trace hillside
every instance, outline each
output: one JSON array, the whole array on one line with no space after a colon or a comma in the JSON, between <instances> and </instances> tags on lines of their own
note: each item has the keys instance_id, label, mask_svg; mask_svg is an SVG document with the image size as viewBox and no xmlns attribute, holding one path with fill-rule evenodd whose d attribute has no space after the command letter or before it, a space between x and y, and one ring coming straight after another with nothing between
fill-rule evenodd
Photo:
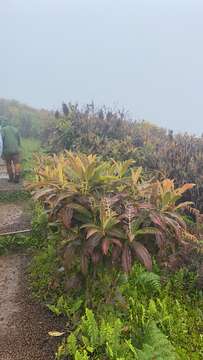
<instances>
[{"instance_id":1,"label":"hillside","mask_svg":"<svg viewBox=\"0 0 203 360\"><path fill-rule=\"evenodd\" d=\"M162 128L145 121L138 121L131 119L124 113L120 111L113 111L105 107L101 108L96 108L94 104L88 104L82 107L77 104L62 104L62 109L54 113L47 110L38 110L13 100L8 100L0 99L0 116L5 115L10 119L11 123L18 127L23 138L28 137L37 138L42 141L48 152L53 153L57 153L65 149L90 154L97 154L105 160L113 159L118 161L133 159L135 166L140 166L148 173L159 178L168 177L175 180L178 185L188 182L195 183L197 186L186 196L186 200L192 200L196 206L201 210L203 209L203 191L202 187L203 171L202 165L203 159L203 137L198 137L187 134L173 134L172 130L168 132Z\"/></svg>"},{"instance_id":2,"label":"hillside","mask_svg":"<svg viewBox=\"0 0 203 360\"><path fill-rule=\"evenodd\" d=\"M0 98L0 116L5 116L9 119L11 123L19 128L22 136L25 137L41 137L43 134L45 129L48 128L53 121L54 117L52 112L43 109L39 110L33 108L27 105L22 104L15 100L9 100Z\"/></svg>"}]
</instances>

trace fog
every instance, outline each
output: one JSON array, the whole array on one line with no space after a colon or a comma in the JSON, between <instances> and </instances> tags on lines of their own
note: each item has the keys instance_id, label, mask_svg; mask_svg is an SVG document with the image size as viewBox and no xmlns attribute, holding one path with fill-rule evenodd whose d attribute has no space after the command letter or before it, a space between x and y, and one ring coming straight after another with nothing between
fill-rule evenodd
<instances>
[{"instance_id":1,"label":"fog","mask_svg":"<svg viewBox=\"0 0 203 360\"><path fill-rule=\"evenodd\" d=\"M98 106L103 104L116 108L125 108L135 118L148 120L156 124L179 131L187 131L198 134L203 132L203 107L202 103L203 83L203 49L202 45L203 31L203 2L199 0L62 0L1 0L0 13L0 97L12 98L39 108L55 109L64 101L71 101L83 104L93 100Z\"/></svg>"}]
</instances>

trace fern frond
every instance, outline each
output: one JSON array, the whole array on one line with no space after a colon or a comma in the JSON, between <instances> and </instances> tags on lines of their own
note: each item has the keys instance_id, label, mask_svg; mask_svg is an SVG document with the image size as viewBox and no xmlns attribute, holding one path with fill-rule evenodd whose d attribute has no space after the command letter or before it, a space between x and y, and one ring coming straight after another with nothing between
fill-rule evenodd
<instances>
[{"instance_id":1,"label":"fern frond","mask_svg":"<svg viewBox=\"0 0 203 360\"><path fill-rule=\"evenodd\" d=\"M159 360L177 360L177 357L174 349L172 345L165 335L159 330L155 323L156 322L152 322L147 326L143 345L142 350L137 350L139 360L150 360L154 359Z\"/></svg>"},{"instance_id":2,"label":"fern frond","mask_svg":"<svg viewBox=\"0 0 203 360\"><path fill-rule=\"evenodd\" d=\"M149 272L145 271L138 275L138 276L136 279L136 283L140 285L144 288L149 290L152 292L160 292L161 290L161 285L160 276L152 272Z\"/></svg>"}]
</instances>

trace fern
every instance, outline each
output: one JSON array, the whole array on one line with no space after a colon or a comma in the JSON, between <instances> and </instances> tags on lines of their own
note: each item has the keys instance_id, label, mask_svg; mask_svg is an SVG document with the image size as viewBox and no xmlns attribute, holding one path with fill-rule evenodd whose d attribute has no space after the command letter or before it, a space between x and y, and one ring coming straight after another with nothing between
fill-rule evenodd
<instances>
[{"instance_id":1,"label":"fern","mask_svg":"<svg viewBox=\"0 0 203 360\"><path fill-rule=\"evenodd\" d=\"M68 336L67 343L66 347L68 352L73 356L76 354L77 348L77 339L74 333L72 333Z\"/></svg>"},{"instance_id":2,"label":"fern","mask_svg":"<svg viewBox=\"0 0 203 360\"><path fill-rule=\"evenodd\" d=\"M103 320L100 327L100 344L102 345L106 345L107 354L111 357L115 357L115 354L117 357L117 354L120 348L120 341L122 330L123 325L119 318L117 319L111 324Z\"/></svg>"},{"instance_id":3,"label":"fern","mask_svg":"<svg viewBox=\"0 0 203 360\"><path fill-rule=\"evenodd\" d=\"M60 296L58 299L56 304L52 305L48 304L47 306L49 309L51 311L56 315L58 316L62 314L66 315L67 317L74 316L79 310L83 303L83 300L80 298L74 301L70 298L65 296Z\"/></svg>"},{"instance_id":4,"label":"fern","mask_svg":"<svg viewBox=\"0 0 203 360\"><path fill-rule=\"evenodd\" d=\"M155 323L156 322L151 322L146 329L146 331L144 339L144 343L142 349L143 350L137 350L139 360L150 360L154 359L159 360L177 360L177 359L174 348L173 347L167 338L158 328Z\"/></svg>"},{"instance_id":5,"label":"fern","mask_svg":"<svg viewBox=\"0 0 203 360\"><path fill-rule=\"evenodd\" d=\"M86 317L85 315L82 319L81 329L84 334L87 334L87 336L90 340L90 343L93 348L95 348L99 343L99 329L94 315L92 311L88 309L86 309Z\"/></svg>"},{"instance_id":6,"label":"fern","mask_svg":"<svg viewBox=\"0 0 203 360\"><path fill-rule=\"evenodd\" d=\"M173 275L170 280L169 285L170 286L172 291L175 290L176 292L183 293L187 290L187 292L193 291L194 289L197 276L197 274L190 272L185 268L183 268Z\"/></svg>"},{"instance_id":7,"label":"fern","mask_svg":"<svg viewBox=\"0 0 203 360\"><path fill-rule=\"evenodd\" d=\"M120 277L120 286L119 290L123 293L128 293L128 296L136 296L137 298L137 292L141 293L148 296L159 294L160 294L161 290L161 282L160 275L154 272L148 272L141 264L135 263L135 264L132 269L132 271L128 278L124 278L124 276Z\"/></svg>"},{"instance_id":8,"label":"fern","mask_svg":"<svg viewBox=\"0 0 203 360\"><path fill-rule=\"evenodd\" d=\"M152 272L146 272L146 271L142 273L137 277L136 282L139 285L144 289L146 289L153 293L159 293L161 290L161 286L160 277L159 275Z\"/></svg>"},{"instance_id":9,"label":"fern","mask_svg":"<svg viewBox=\"0 0 203 360\"><path fill-rule=\"evenodd\" d=\"M77 350L75 354L75 355L74 359L77 360L89 360L89 357L86 351L85 350L81 352Z\"/></svg>"},{"instance_id":10,"label":"fern","mask_svg":"<svg viewBox=\"0 0 203 360\"><path fill-rule=\"evenodd\" d=\"M63 358L64 354L68 356L69 355L76 360L81 359L89 359L88 355L93 359L98 360L102 359L123 360L127 360L136 359L136 351L130 339L123 339L123 325L120 319L115 317L109 321L102 319L98 322L95 318L95 316L92 310L86 309L86 315L82 317L81 321L75 331L70 334L65 344L64 343L58 354L58 359ZM126 357L123 357L124 353Z\"/></svg>"}]
</instances>

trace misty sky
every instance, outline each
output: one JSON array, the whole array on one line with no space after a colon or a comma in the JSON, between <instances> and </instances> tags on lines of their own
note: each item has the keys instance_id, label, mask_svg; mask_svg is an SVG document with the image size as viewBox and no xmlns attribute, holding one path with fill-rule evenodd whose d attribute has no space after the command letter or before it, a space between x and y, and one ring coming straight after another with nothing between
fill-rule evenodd
<instances>
[{"instance_id":1,"label":"misty sky","mask_svg":"<svg viewBox=\"0 0 203 360\"><path fill-rule=\"evenodd\" d=\"M203 0L0 0L0 97L13 98L36 107L55 109L64 101L71 101L83 104L93 100L96 104L124 108L137 119L145 119L165 127L200 134L203 130Z\"/></svg>"}]
</instances>

